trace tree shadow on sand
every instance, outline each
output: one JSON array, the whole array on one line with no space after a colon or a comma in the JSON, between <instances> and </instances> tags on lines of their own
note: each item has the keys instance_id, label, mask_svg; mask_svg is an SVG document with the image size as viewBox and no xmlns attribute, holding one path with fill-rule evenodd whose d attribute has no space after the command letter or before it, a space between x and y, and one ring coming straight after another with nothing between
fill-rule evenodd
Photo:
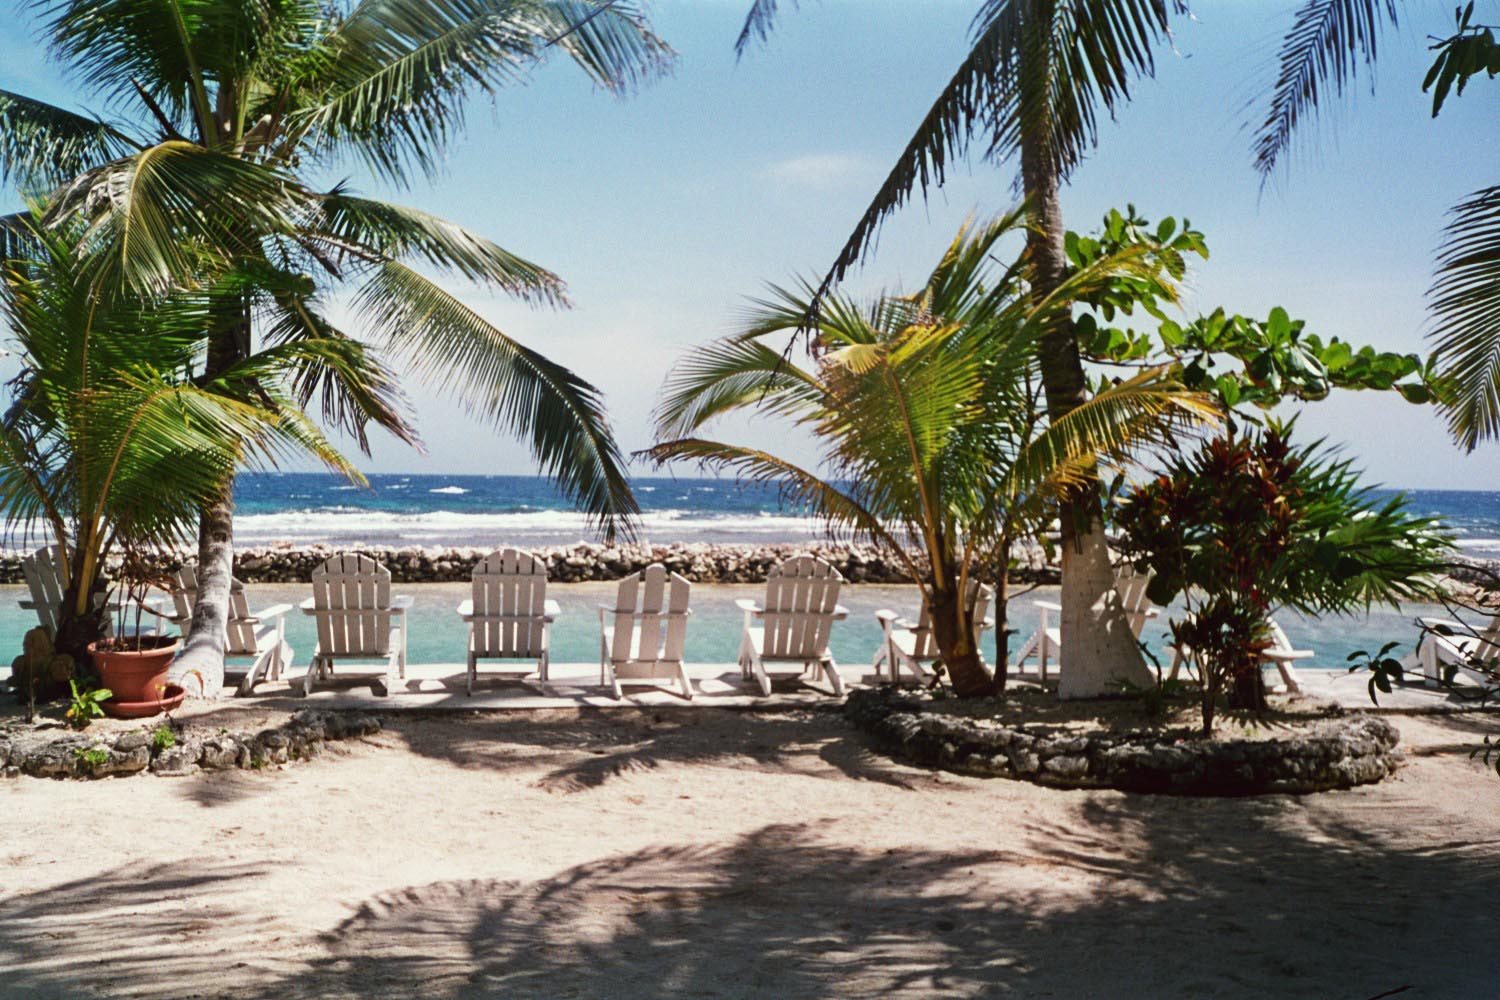
<instances>
[{"instance_id":1,"label":"tree shadow on sand","mask_svg":"<svg viewBox=\"0 0 1500 1000\"><path fill-rule=\"evenodd\" d=\"M566 794L590 791L620 776L671 766L715 766L772 773L793 773L832 780L852 778L912 790L942 785L942 778L897 763L869 749L861 736L830 711L759 712L664 708L625 712L567 712L564 718L536 712L450 718L442 732L424 733L422 721L390 720L412 751L467 768L502 770L545 763L549 769L535 784L545 791Z\"/></svg>"}]
</instances>

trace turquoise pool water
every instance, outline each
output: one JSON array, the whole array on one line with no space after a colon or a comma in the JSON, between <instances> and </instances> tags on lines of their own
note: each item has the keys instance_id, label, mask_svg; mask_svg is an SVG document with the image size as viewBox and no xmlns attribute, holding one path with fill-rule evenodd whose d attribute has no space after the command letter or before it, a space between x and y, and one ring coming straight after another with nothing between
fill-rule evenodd
<instances>
[{"instance_id":1,"label":"turquoise pool water","mask_svg":"<svg viewBox=\"0 0 1500 1000\"><path fill-rule=\"evenodd\" d=\"M1289 612L1278 617L1296 648L1312 649L1318 655L1298 668L1344 669L1346 656L1355 649L1376 649L1386 641L1399 641L1409 648L1417 633L1411 621L1418 615L1443 613L1441 608L1414 605L1400 609L1378 608L1366 615L1310 621ZM398 586L395 592L413 595L408 644L410 661L417 663L456 663L465 660L466 630L454 609L469 594L466 583ZM735 598L758 598L764 588L752 585L699 585L694 588L686 654L691 662L733 663L737 652L742 616L734 604ZM915 590L906 586L845 586L840 600L850 611L850 618L835 625L830 646L837 660L848 665L871 662L881 634L873 613L884 607L912 616L919 606ZM613 599L615 584L552 585L548 592L562 607L552 635L554 662L595 663L598 659L599 641L598 604ZM0 586L0 651L10 650L0 662L0 673L7 672L10 656L19 651L23 633L37 622L33 613L17 606L26 593L22 586ZM1037 598L1057 599L1056 588L1043 588L1011 603L1012 626L1020 634L1012 640L1012 651L1036 628L1039 614L1031 602ZM252 611L280 602L296 604L309 595L306 586L252 585L247 588ZM287 617L287 630L299 668L305 666L314 644L313 620L295 611ZM1149 623L1144 637L1157 649L1163 644L1164 619ZM993 660L993 648L986 637L986 656Z\"/></svg>"}]
</instances>

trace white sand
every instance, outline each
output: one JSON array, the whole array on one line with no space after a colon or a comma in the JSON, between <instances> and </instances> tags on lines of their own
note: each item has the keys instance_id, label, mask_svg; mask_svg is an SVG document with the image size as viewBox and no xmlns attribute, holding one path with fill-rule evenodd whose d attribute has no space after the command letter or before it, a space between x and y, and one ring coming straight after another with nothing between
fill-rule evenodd
<instances>
[{"instance_id":1,"label":"white sand","mask_svg":"<svg viewBox=\"0 0 1500 1000\"><path fill-rule=\"evenodd\" d=\"M1411 983L1403 998L1500 996L1500 954L1494 946L1500 883L1500 778L1465 759L1466 748L1500 727L1500 718L1397 719L1420 753L1395 779L1374 788L1302 798L1197 800L1044 790L1027 784L928 773L869 754L834 715L781 716L704 710L403 719L367 744L334 744L324 758L273 772L55 783L24 778L0 783L0 997L725 997L910 996L1366 998Z\"/></svg>"}]
</instances>

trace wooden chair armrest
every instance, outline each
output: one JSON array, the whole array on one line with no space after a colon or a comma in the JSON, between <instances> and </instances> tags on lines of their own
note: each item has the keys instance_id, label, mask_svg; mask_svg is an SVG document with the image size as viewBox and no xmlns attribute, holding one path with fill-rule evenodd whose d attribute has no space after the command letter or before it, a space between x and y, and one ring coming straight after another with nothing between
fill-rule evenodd
<instances>
[{"instance_id":1,"label":"wooden chair armrest","mask_svg":"<svg viewBox=\"0 0 1500 1000\"><path fill-rule=\"evenodd\" d=\"M1263 659L1279 662L1286 662L1309 659L1317 655L1311 650L1278 650L1272 649L1263 651L1261 655Z\"/></svg>"},{"instance_id":2,"label":"wooden chair armrest","mask_svg":"<svg viewBox=\"0 0 1500 1000\"><path fill-rule=\"evenodd\" d=\"M397 595L392 597L390 608L391 610L403 613L413 607L415 602L413 595Z\"/></svg>"},{"instance_id":3,"label":"wooden chair armrest","mask_svg":"<svg viewBox=\"0 0 1500 1000\"><path fill-rule=\"evenodd\" d=\"M1048 600L1039 600L1033 600L1033 605L1041 609L1061 613L1063 609L1060 603Z\"/></svg>"},{"instance_id":4,"label":"wooden chair armrest","mask_svg":"<svg viewBox=\"0 0 1500 1000\"><path fill-rule=\"evenodd\" d=\"M466 619L472 616L474 612L473 607L473 599L464 599L458 606L456 610L458 614Z\"/></svg>"},{"instance_id":5,"label":"wooden chair armrest","mask_svg":"<svg viewBox=\"0 0 1500 1000\"><path fill-rule=\"evenodd\" d=\"M848 618L850 614L849 610L844 606L840 604L835 606L833 617L836 620L844 620Z\"/></svg>"},{"instance_id":6,"label":"wooden chair armrest","mask_svg":"<svg viewBox=\"0 0 1500 1000\"><path fill-rule=\"evenodd\" d=\"M875 616L882 625L888 625L894 623L899 619L899 615L894 611L887 609L882 609L875 612Z\"/></svg>"},{"instance_id":7,"label":"wooden chair armrest","mask_svg":"<svg viewBox=\"0 0 1500 1000\"><path fill-rule=\"evenodd\" d=\"M1416 620L1424 629L1433 629L1444 627L1450 630L1454 634L1462 636L1475 636L1475 630L1470 626L1456 620L1431 617L1420 617Z\"/></svg>"},{"instance_id":8,"label":"wooden chair armrest","mask_svg":"<svg viewBox=\"0 0 1500 1000\"><path fill-rule=\"evenodd\" d=\"M291 604L279 603L255 612L255 618L261 620L272 620L283 617L295 610Z\"/></svg>"},{"instance_id":9,"label":"wooden chair armrest","mask_svg":"<svg viewBox=\"0 0 1500 1000\"><path fill-rule=\"evenodd\" d=\"M298 607L304 615L314 615L318 613L315 603L315 599L310 597L305 599L299 603Z\"/></svg>"},{"instance_id":10,"label":"wooden chair armrest","mask_svg":"<svg viewBox=\"0 0 1500 1000\"><path fill-rule=\"evenodd\" d=\"M557 601L547 598L544 602L544 615L550 619L561 615L560 606Z\"/></svg>"},{"instance_id":11,"label":"wooden chair armrest","mask_svg":"<svg viewBox=\"0 0 1500 1000\"><path fill-rule=\"evenodd\" d=\"M764 610L755 600L746 598L735 599L735 605L741 610L749 614L757 615L762 614Z\"/></svg>"}]
</instances>

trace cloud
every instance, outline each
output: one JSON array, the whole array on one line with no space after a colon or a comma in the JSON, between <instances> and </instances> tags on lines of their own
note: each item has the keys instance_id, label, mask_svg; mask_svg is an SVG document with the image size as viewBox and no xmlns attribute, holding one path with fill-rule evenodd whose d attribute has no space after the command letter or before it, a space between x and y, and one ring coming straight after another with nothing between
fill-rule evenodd
<instances>
[{"instance_id":1,"label":"cloud","mask_svg":"<svg viewBox=\"0 0 1500 1000\"><path fill-rule=\"evenodd\" d=\"M824 153L796 157L775 162L762 171L762 176L780 183L819 189L825 189L868 177L873 171L873 164L865 158L846 154Z\"/></svg>"}]
</instances>

